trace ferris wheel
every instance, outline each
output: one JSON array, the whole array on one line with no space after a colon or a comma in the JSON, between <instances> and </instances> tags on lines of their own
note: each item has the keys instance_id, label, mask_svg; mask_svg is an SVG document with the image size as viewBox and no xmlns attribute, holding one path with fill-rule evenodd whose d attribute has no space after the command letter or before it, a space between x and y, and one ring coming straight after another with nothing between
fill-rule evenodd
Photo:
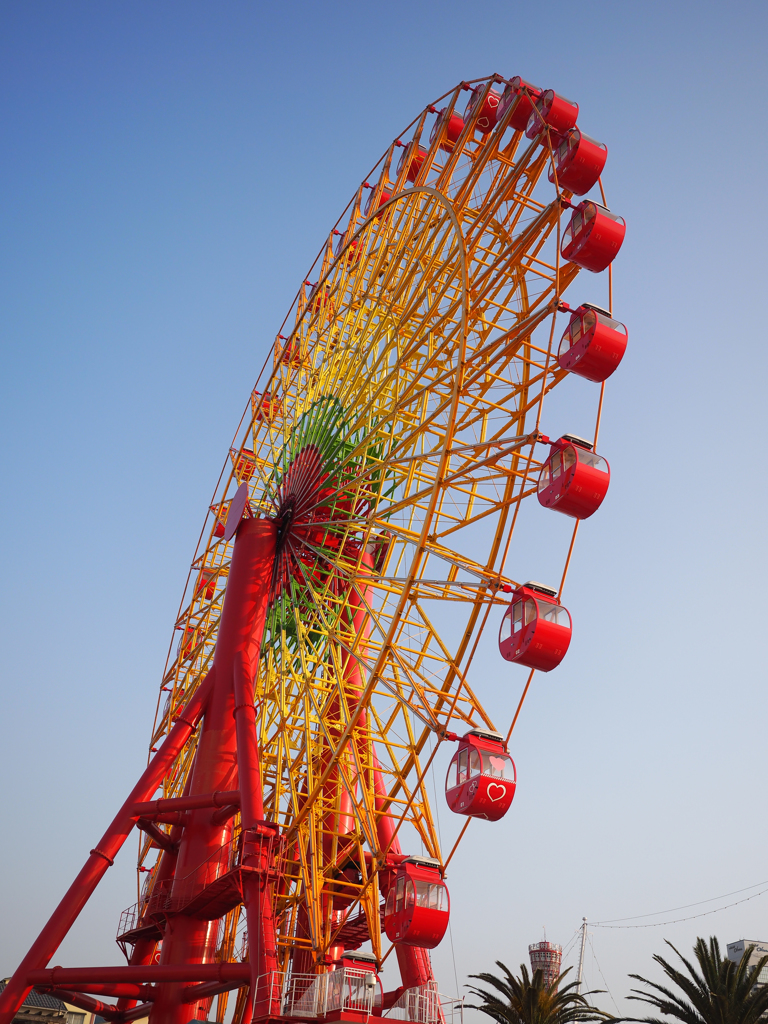
<instances>
[{"instance_id":1,"label":"ferris wheel","mask_svg":"<svg viewBox=\"0 0 768 1024\"><path fill-rule=\"evenodd\" d=\"M601 177L608 150L577 127L578 104L522 81L496 76L460 85L424 110L390 147L357 191L323 244L262 368L212 500L180 608L152 732L149 767L0 999L0 1024L10 1021L29 984L67 993L67 1000L120 1022L148 1016L153 1024L224 1018L230 992L237 991L233 1022L283 1018L360 1021L372 1015L430 1024L445 1020L428 953L443 939L450 916L444 869L453 852L442 851L426 784L437 750L446 743L455 747L444 788L448 808L467 819L498 820L510 810L517 783L508 740L535 672L555 669L568 651L573 624L561 597L579 523L597 511L609 488L609 463L595 451L606 381L624 356L628 332L612 313L610 266L624 241L624 221L607 208ZM121 968L45 969L50 957L135 823L141 831L138 903L122 915L117 938L129 963ZM553 586L516 579L508 557L525 501L574 519L560 578ZM472 666L484 630L499 631L499 657L518 666L522 697L512 724L496 722L473 686ZM579 434L546 437L546 399L554 388L568 388L570 374L591 381L592 415ZM581 271L608 272L606 309L585 300L572 307L562 297ZM378 971L393 952L402 984L384 993Z\"/></svg>"}]
</instances>

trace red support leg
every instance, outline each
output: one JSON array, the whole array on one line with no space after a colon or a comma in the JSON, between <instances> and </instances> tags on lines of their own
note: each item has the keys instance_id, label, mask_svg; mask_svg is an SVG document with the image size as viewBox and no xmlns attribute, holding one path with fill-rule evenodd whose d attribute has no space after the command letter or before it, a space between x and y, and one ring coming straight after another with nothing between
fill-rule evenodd
<instances>
[{"instance_id":1,"label":"red support leg","mask_svg":"<svg viewBox=\"0 0 768 1024\"><path fill-rule=\"evenodd\" d=\"M241 523L236 536L213 668L183 711L130 796L0 997L0 1024L9 1024L35 981L54 985L61 970L43 971L139 817L136 805L149 802L177 757L204 716L186 805L178 823L183 828L175 864L171 896L190 897L229 868L227 843L231 835L231 820L212 821L212 804L217 806L219 792L229 805L242 797L236 790L238 771L242 772L244 829L255 828L263 813L253 708L237 715L241 725L243 753L238 755L235 721L234 679L246 670L250 705L264 628L276 543L276 527L271 521L249 519ZM244 966L250 983L275 961L264 957L275 948L270 892L266 882L263 843L255 853L246 849L243 865L254 855L262 868L245 899L252 951L262 950L252 965L220 965L213 963L218 923L201 921L179 915L169 917L165 930L160 965L151 964L150 948L142 948L134 958L144 962L121 969L120 980L139 976L158 985L151 1019L162 1024L183 1024L208 1006L205 999L190 1007L182 1002L183 985L206 980L213 969L216 982L241 981ZM67 976L72 984L107 980L102 969L86 968ZM148 1006L120 1007L123 1022L148 1013ZM226 968L239 968L232 976ZM170 845L164 856L172 856Z\"/></svg>"},{"instance_id":2,"label":"red support leg","mask_svg":"<svg viewBox=\"0 0 768 1024\"><path fill-rule=\"evenodd\" d=\"M177 719L169 734L67 892L0 996L0 1024L10 1024L32 987L26 979L30 971L45 966L56 951L125 841L135 823L134 804L150 798L194 731L203 714L214 683L213 670L208 675Z\"/></svg>"}]
</instances>

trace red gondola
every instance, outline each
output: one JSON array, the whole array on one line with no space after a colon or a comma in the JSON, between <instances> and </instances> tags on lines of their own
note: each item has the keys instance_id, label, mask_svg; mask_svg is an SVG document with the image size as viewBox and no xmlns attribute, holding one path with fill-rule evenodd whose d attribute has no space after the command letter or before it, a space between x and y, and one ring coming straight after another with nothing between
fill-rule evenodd
<instances>
[{"instance_id":1,"label":"red gondola","mask_svg":"<svg viewBox=\"0 0 768 1024\"><path fill-rule=\"evenodd\" d=\"M255 422L264 422L271 423L282 414L282 402L280 398L276 396L268 394L262 395L259 391L254 391L252 397L252 402L253 414Z\"/></svg>"},{"instance_id":2,"label":"red gondola","mask_svg":"<svg viewBox=\"0 0 768 1024\"><path fill-rule=\"evenodd\" d=\"M301 349L301 344L299 339L287 340L282 350L280 358L282 362L293 366L297 366L301 365L303 361L303 357Z\"/></svg>"},{"instance_id":3,"label":"red gondola","mask_svg":"<svg viewBox=\"0 0 768 1024\"><path fill-rule=\"evenodd\" d=\"M364 216L368 217L375 212L391 198L392 194L392 187L387 181L378 193L378 199L374 202L377 190L375 187L369 195L364 208Z\"/></svg>"},{"instance_id":4,"label":"red gondola","mask_svg":"<svg viewBox=\"0 0 768 1024\"><path fill-rule=\"evenodd\" d=\"M626 351L628 331L625 325L613 319L607 311L596 306L584 303L573 312L567 328L561 340L558 355L558 363L564 369L595 382L601 382L607 379L619 365Z\"/></svg>"},{"instance_id":5,"label":"red gondola","mask_svg":"<svg viewBox=\"0 0 768 1024\"><path fill-rule=\"evenodd\" d=\"M346 248L346 262L353 264L359 260L361 254L360 239L352 237L352 231L350 226L347 231L341 234L337 243L334 255L340 258ZM348 236L350 240L347 242Z\"/></svg>"},{"instance_id":6,"label":"red gondola","mask_svg":"<svg viewBox=\"0 0 768 1024\"><path fill-rule=\"evenodd\" d=\"M471 730L460 741L459 747L450 762L445 785L446 798L449 808L456 813L496 821L505 815L513 800L516 788L516 774L514 762L506 751L502 735L488 731Z\"/></svg>"},{"instance_id":7,"label":"red gondola","mask_svg":"<svg viewBox=\"0 0 768 1024\"><path fill-rule=\"evenodd\" d=\"M383 998L382 984L379 975L379 963L374 954L358 950L346 949L341 953L341 960L337 962L336 970L342 969L339 973L329 972L327 983L327 990L330 997L329 1006L345 1006L343 1013L336 1012L332 1015L337 1019L341 1016L348 1020L369 1020L372 996L373 1017L380 1017Z\"/></svg>"},{"instance_id":8,"label":"red gondola","mask_svg":"<svg viewBox=\"0 0 768 1024\"><path fill-rule=\"evenodd\" d=\"M450 152L464 129L464 120L454 111L448 114L448 108L443 108L439 113L431 131L430 140L430 146L440 134L445 130L442 138L439 144L439 148Z\"/></svg>"},{"instance_id":9,"label":"red gondola","mask_svg":"<svg viewBox=\"0 0 768 1024\"><path fill-rule=\"evenodd\" d=\"M477 114L474 124L474 129L485 135L492 131L497 122L497 114L502 94L491 88L482 101L483 88L474 88L471 92L470 98L464 113L464 121L468 122Z\"/></svg>"},{"instance_id":10,"label":"red gondola","mask_svg":"<svg viewBox=\"0 0 768 1024\"><path fill-rule=\"evenodd\" d=\"M531 139L536 139L547 125L559 136L563 135L576 124L579 109L579 105L574 101L569 100L550 89L543 92L536 101L526 127L526 136Z\"/></svg>"},{"instance_id":11,"label":"red gondola","mask_svg":"<svg viewBox=\"0 0 768 1024\"><path fill-rule=\"evenodd\" d=\"M252 450L244 448L233 457L233 469L239 483L250 481L255 471L256 465L256 460Z\"/></svg>"},{"instance_id":12,"label":"red gondola","mask_svg":"<svg viewBox=\"0 0 768 1024\"><path fill-rule=\"evenodd\" d=\"M398 178L402 172L404 167L407 167L406 178L409 182L414 182L425 159L428 151L423 147L416 144L415 140L412 140L404 150L398 163L397 170Z\"/></svg>"},{"instance_id":13,"label":"red gondola","mask_svg":"<svg viewBox=\"0 0 768 1024\"><path fill-rule=\"evenodd\" d=\"M533 109L533 104L541 94L541 90L515 75L509 82L502 95L497 112L497 121L502 119L512 104L518 102L509 120L509 126L518 131L525 130Z\"/></svg>"},{"instance_id":14,"label":"red gondola","mask_svg":"<svg viewBox=\"0 0 768 1024\"><path fill-rule=\"evenodd\" d=\"M623 218L613 214L606 208L591 201L584 201L577 206L563 235L561 253L564 258L592 272L600 272L607 268L619 252L625 236L626 226Z\"/></svg>"},{"instance_id":15,"label":"red gondola","mask_svg":"<svg viewBox=\"0 0 768 1024\"><path fill-rule=\"evenodd\" d=\"M538 501L545 507L556 510L577 519L587 519L598 509L605 497L610 483L610 469L607 461L593 452L591 443L575 435L568 434L553 442L550 457L542 467L538 484Z\"/></svg>"},{"instance_id":16,"label":"red gondola","mask_svg":"<svg viewBox=\"0 0 768 1024\"><path fill-rule=\"evenodd\" d=\"M604 168L607 157L607 146L583 135L578 127L573 127L562 139L555 154L555 168L550 168L548 175L550 182L554 182L556 173L559 186L578 195L584 195L596 184Z\"/></svg>"},{"instance_id":17,"label":"red gondola","mask_svg":"<svg viewBox=\"0 0 768 1024\"><path fill-rule=\"evenodd\" d=\"M215 593L218 572L214 569L202 568L200 574L199 580L195 589L195 596L204 595L205 600L212 600Z\"/></svg>"},{"instance_id":18,"label":"red gondola","mask_svg":"<svg viewBox=\"0 0 768 1024\"><path fill-rule=\"evenodd\" d=\"M334 315L334 304L331 295L331 290L329 285L320 286L317 282L311 289L308 297L308 301L311 307L311 313L315 314L322 311L326 317Z\"/></svg>"},{"instance_id":19,"label":"red gondola","mask_svg":"<svg viewBox=\"0 0 768 1024\"><path fill-rule=\"evenodd\" d=\"M499 650L505 660L543 671L550 671L559 665L566 653L571 640L572 626L569 612L555 600L556 591L532 580L514 591L513 599L502 620L499 637Z\"/></svg>"},{"instance_id":20,"label":"red gondola","mask_svg":"<svg viewBox=\"0 0 768 1024\"><path fill-rule=\"evenodd\" d=\"M449 922L449 898L447 888L442 880L439 862L431 858L409 857L399 865L388 892L385 906L384 925L387 936L394 943L424 947L430 949L436 947L443 938Z\"/></svg>"}]
</instances>

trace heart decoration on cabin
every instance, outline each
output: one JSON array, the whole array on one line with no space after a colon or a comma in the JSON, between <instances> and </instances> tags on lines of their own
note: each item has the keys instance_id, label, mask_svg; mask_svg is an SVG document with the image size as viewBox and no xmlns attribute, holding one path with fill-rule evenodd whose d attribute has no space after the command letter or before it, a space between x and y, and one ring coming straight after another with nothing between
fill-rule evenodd
<instances>
[{"instance_id":1,"label":"heart decoration on cabin","mask_svg":"<svg viewBox=\"0 0 768 1024\"><path fill-rule=\"evenodd\" d=\"M488 798L493 802L503 799L506 795L507 790L505 784L493 782L488 785L486 792Z\"/></svg>"}]
</instances>

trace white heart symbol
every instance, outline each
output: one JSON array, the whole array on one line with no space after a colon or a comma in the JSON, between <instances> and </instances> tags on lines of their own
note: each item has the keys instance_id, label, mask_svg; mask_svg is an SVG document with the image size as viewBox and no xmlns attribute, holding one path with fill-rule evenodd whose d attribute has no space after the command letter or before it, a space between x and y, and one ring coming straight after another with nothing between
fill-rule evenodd
<instances>
[{"instance_id":1,"label":"white heart symbol","mask_svg":"<svg viewBox=\"0 0 768 1024\"><path fill-rule=\"evenodd\" d=\"M487 790L486 792L489 799L493 802L495 802L505 797L507 792L506 787L504 784L492 782L488 784ZM496 791L496 795L492 794Z\"/></svg>"}]
</instances>

